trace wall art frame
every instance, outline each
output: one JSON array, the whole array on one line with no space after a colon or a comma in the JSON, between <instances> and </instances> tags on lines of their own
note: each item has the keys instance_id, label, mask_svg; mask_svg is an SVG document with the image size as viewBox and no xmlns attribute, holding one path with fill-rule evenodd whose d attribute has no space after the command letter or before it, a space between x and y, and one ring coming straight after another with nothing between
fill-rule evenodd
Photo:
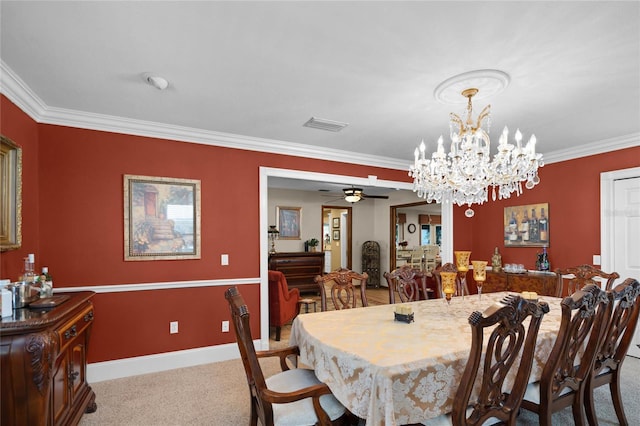
<instances>
[{"instance_id":1,"label":"wall art frame","mask_svg":"<svg viewBox=\"0 0 640 426\"><path fill-rule=\"evenodd\" d=\"M332 228L337 229L341 228L340 227L340 218L338 217L332 219Z\"/></svg>"},{"instance_id":2,"label":"wall art frame","mask_svg":"<svg viewBox=\"0 0 640 426\"><path fill-rule=\"evenodd\" d=\"M333 240L335 241L339 241L340 239L340 231L338 230L333 230Z\"/></svg>"},{"instance_id":3,"label":"wall art frame","mask_svg":"<svg viewBox=\"0 0 640 426\"><path fill-rule=\"evenodd\" d=\"M278 239L283 240L300 240L301 218L301 207L287 207L277 206L276 209L277 227L279 231Z\"/></svg>"},{"instance_id":4,"label":"wall art frame","mask_svg":"<svg viewBox=\"0 0 640 426\"><path fill-rule=\"evenodd\" d=\"M5 136L0 135L0 252L19 249L22 241L22 148Z\"/></svg>"},{"instance_id":5,"label":"wall art frame","mask_svg":"<svg viewBox=\"0 0 640 426\"><path fill-rule=\"evenodd\" d=\"M517 206L505 207L503 220L504 226L504 241L505 247L548 247L550 243L549 220L549 203L539 203Z\"/></svg>"},{"instance_id":6,"label":"wall art frame","mask_svg":"<svg viewBox=\"0 0 640 426\"><path fill-rule=\"evenodd\" d=\"M174 260L201 259L201 180L133 175L124 175L124 261Z\"/></svg>"}]
</instances>

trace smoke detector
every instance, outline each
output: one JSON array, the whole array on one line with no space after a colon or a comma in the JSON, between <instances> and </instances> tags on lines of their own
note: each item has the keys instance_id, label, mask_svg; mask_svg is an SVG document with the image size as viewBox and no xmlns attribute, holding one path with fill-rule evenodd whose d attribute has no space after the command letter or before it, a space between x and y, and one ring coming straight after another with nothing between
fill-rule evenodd
<instances>
[{"instance_id":1,"label":"smoke detector","mask_svg":"<svg viewBox=\"0 0 640 426\"><path fill-rule=\"evenodd\" d=\"M154 87L159 90L164 90L168 87L169 83L166 79L156 74L152 73L143 73L142 76L143 80L148 84Z\"/></svg>"}]
</instances>

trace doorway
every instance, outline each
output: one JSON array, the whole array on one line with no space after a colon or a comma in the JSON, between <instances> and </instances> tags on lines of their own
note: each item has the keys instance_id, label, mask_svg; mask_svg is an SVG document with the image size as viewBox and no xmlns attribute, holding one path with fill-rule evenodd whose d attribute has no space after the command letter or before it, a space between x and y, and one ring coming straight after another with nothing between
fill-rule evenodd
<instances>
[{"instance_id":1,"label":"doorway","mask_svg":"<svg viewBox=\"0 0 640 426\"><path fill-rule=\"evenodd\" d=\"M441 237L444 233L440 219L442 216L441 206L423 201L417 202L390 206L390 213L389 254L390 258L389 260L390 270L395 270L398 266L398 248L401 243L407 243L406 248L410 249L416 246L439 243L442 249L442 242ZM433 231L433 238L429 237L429 242L423 241L423 227L418 218L421 216L438 217L437 223L429 227L429 234ZM410 210L413 212L413 217L408 223L407 219L407 215ZM437 231L439 236L437 242L435 236ZM420 207L424 207L423 211Z\"/></svg>"},{"instance_id":2,"label":"doorway","mask_svg":"<svg viewBox=\"0 0 640 426\"><path fill-rule=\"evenodd\" d=\"M322 223L323 249L325 253L325 272L329 272L342 268L352 269L352 208L343 206L326 206L322 205Z\"/></svg>"},{"instance_id":3,"label":"doorway","mask_svg":"<svg viewBox=\"0 0 640 426\"><path fill-rule=\"evenodd\" d=\"M637 201L640 197L640 167L610 172L601 173L601 268L605 271L617 271L623 279L630 277L639 277L640 271L637 261L640 256L637 245L627 236L636 235L640 232L640 205ZM640 358L640 327L637 327L631 344L628 351L628 355ZM622 283L620 279L616 284Z\"/></svg>"}]
</instances>

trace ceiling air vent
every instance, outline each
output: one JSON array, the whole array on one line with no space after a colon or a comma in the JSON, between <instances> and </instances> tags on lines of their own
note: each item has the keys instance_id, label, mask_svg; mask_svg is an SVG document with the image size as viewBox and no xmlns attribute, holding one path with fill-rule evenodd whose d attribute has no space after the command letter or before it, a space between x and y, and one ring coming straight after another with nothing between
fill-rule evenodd
<instances>
[{"instance_id":1,"label":"ceiling air vent","mask_svg":"<svg viewBox=\"0 0 640 426\"><path fill-rule=\"evenodd\" d=\"M303 126L328 131L337 132L341 130L349 124L315 117L311 117Z\"/></svg>"}]
</instances>

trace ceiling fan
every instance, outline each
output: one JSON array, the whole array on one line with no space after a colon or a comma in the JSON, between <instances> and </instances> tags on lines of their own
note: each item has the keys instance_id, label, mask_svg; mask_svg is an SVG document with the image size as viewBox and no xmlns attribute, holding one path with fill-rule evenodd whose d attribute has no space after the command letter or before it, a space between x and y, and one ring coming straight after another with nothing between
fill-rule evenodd
<instances>
[{"instance_id":1,"label":"ceiling fan","mask_svg":"<svg viewBox=\"0 0 640 426\"><path fill-rule=\"evenodd\" d=\"M389 197L385 195L368 195L363 192L362 188L350 187L352 188L347 188L343 189L344 195L344 200L350 203L355 203L363 199L388 199Z\"/></svg>"}]
</instances>

